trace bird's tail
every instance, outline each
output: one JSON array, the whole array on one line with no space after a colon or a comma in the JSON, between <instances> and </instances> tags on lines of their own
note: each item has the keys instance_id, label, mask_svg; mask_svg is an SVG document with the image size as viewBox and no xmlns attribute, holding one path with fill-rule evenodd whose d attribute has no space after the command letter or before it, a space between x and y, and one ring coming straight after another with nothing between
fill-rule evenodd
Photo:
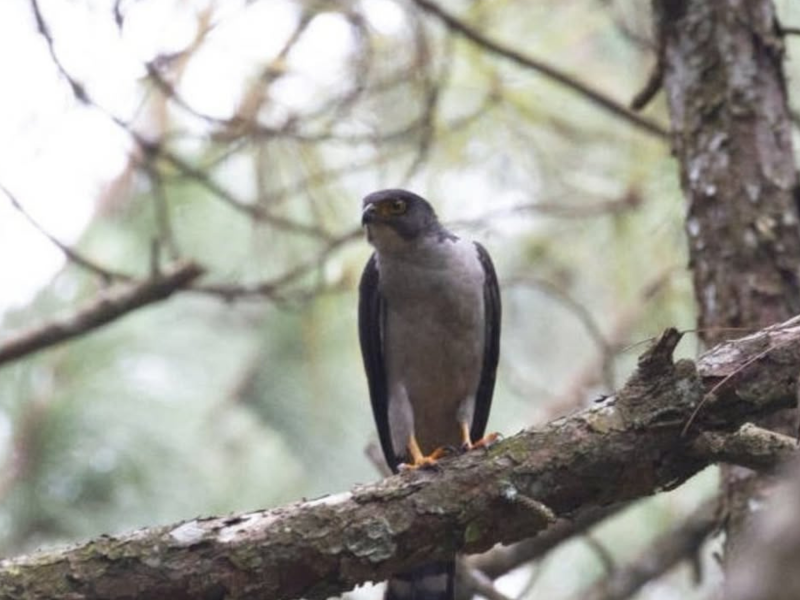
<instances>
[{"instance_id":1,"label":"bird's tail","mask_svg":"<svg viewBox=\"0 0 800 600\"><path fill-rule=\"evenodd\" d=\"M388 581L384 600L454 600L455 561L441 561L439 562L429 563L405 573L396 575Z\"/></svg>"}]
</instances>

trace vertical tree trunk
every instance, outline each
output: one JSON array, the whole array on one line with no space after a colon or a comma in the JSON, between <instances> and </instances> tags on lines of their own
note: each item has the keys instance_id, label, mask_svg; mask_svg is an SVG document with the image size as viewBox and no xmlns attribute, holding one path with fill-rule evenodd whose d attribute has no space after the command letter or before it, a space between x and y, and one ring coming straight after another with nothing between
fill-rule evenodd
<instances>
[{"instance_id":1,"label":"vertical tree trunk","mask_svg":"<svg viewBox=\"0 0 800 600\"><path fill-rule=\"evenodd\" d=\"M798 182L791 141L791 130L782 65L784 51L772 0L653 0L664 63L664 84L672 122L673 150L680 163L682 187L688 203L686 224L702 340L711 345L735 334L729 328L758 328L800 313L800 230L798 226ZM728 468L722 475L728 515L728 552L735 551L739 531L747 519L750 498L766 492L766 483L742 468ZM784 414L766 425L785 431L794 428L794 414Z\"/></svg>"}]
</instances>

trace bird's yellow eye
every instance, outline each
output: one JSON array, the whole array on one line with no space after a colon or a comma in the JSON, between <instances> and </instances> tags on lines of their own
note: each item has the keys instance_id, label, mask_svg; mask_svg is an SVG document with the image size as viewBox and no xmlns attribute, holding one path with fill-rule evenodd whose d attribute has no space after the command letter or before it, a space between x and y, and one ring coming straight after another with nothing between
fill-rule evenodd
<instances>
[{"instance_id":1,"label":"bird's yellow eye","mask_svg":"<svg viewBox=\"0 0 800 600\"><path fill-rule=\"evenodd\" d=\"M406 201L402 200L392 200L388 205L388 213L394 216L401 215L405 213L407 209L407 205Z\"/></svg>"}]
</instances>

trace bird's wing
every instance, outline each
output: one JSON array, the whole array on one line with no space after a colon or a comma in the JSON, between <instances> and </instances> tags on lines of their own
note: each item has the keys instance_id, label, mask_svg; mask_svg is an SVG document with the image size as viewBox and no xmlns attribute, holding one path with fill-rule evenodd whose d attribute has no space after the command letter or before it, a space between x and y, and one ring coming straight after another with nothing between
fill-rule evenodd
<instances>
[{"instance_id":1,"label":"bird's wing","mask_svg":"<svg viewBox=\"0 0 800 600\"><path fill-rule=\"evenodd\" d=\"M379 271L377 267L375 254L373 254L367 263L362 274L359 289L359 334L362 356L367 377L373 413L382 449L388 465L396 473L399 460L394 453L388 414L388 394L383 343L383 331L385 323L385 302L379 291Z\"/></svg>"},{"instance_id":2,"label":"bird's wing","mask_svg":"<svg viewBox=\"0 0 800 600\"><path fill-rule=\"evenodd\" d=\"M494 266L488 253L482 245L475 243L485 276L484 287L484 349L481 375L477 392L473 419L470 433L472 440L477 440L483 437L488 420L495 383L496 372L499 356L499 348L501 325L501 304L499 288Z\"/></svg>"}]
</instances>

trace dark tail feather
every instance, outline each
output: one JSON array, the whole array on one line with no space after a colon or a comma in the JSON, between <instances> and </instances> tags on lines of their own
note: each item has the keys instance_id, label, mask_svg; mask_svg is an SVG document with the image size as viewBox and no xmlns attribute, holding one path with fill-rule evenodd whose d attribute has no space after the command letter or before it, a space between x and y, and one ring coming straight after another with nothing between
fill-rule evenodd
<instances>
[{"instance_id":1,"label":"dark tail feather","mask_svg":"<svg viewBox=\"0 0 800 600\"><path fill-rule=\"evenodd\" d=\"M388 581L384 600L454 600L455 561L443 561L441 562L429 563L405 573L396 575Z\"/></svg>"}]
</instances>

